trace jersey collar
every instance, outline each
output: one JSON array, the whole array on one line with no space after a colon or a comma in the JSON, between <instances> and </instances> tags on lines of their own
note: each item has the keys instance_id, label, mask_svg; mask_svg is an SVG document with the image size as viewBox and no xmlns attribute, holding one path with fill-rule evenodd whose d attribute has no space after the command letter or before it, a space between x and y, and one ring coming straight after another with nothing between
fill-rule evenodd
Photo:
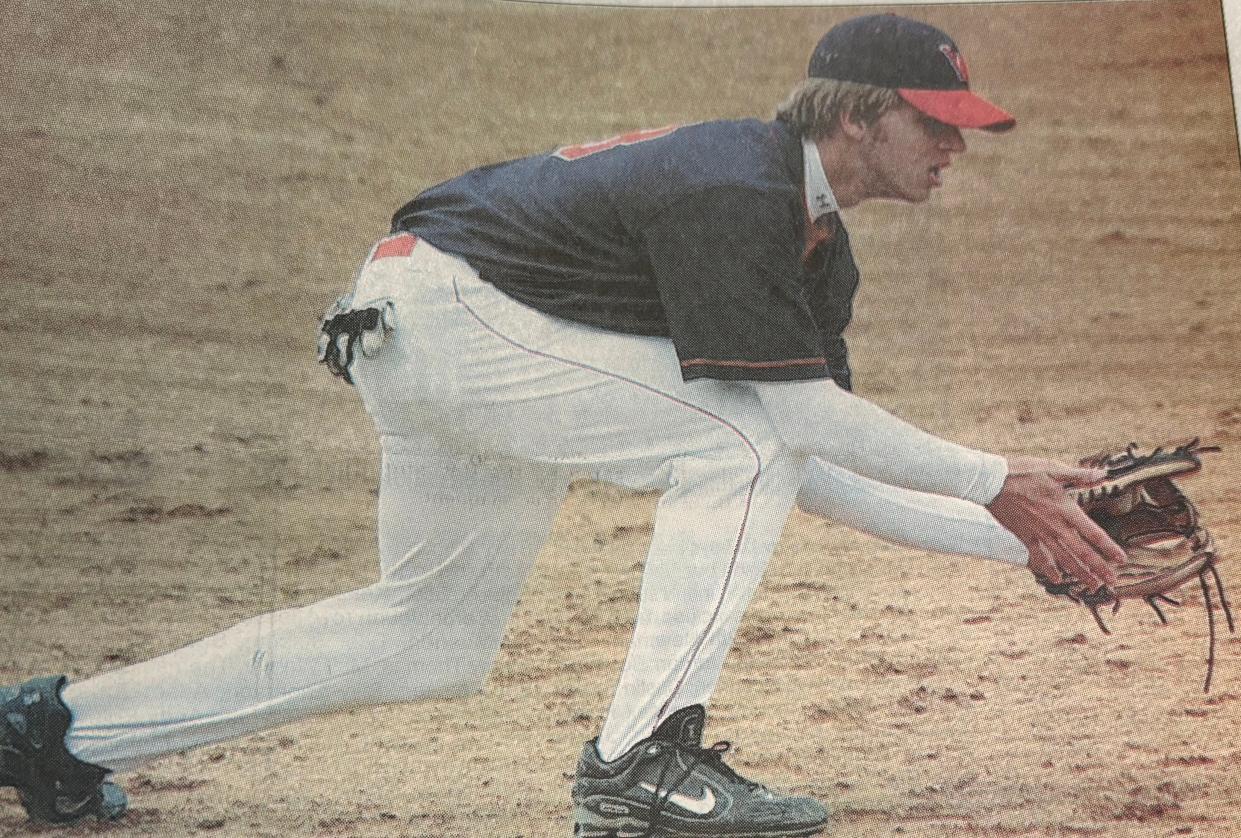
<instances>
[{"instance_id":1,"label":"jersey collar","mask_svg":"<svg viewBox=\"0 0 1241 838\"><path fill-rule=\"evenodd\" d=\"M818 220L822 215L839 211L839 206L826 176L817 146L813 140L803 136L802 140L804 169L804 191L808 212L812 222Z\"/></svg>"}]
</instances>

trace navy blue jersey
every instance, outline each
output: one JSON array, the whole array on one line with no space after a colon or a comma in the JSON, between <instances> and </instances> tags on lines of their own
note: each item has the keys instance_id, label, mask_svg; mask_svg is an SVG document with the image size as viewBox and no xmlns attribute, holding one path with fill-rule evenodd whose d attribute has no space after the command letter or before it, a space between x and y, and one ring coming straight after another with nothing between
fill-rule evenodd
<instances>
[{"instance_id":1,"label":"navy blue jersey","mask_svg":"<svg viewBox=\"0 0 1241 838\"><path fill-rule=\"evenodd\" d=\"M842 332L849 321L858 274L843 227L808 264L804 261L807 215L803 198L802 141L781 121L740 120L703 123L645 131L480 168L425 191L395 213L392 230L407 230L468 262L486 280L519 301L549 314L619 332L669 337L675 345L684 379L791 380L831 377L848 387L848 365Z\"/></svg>"}]
</instances>

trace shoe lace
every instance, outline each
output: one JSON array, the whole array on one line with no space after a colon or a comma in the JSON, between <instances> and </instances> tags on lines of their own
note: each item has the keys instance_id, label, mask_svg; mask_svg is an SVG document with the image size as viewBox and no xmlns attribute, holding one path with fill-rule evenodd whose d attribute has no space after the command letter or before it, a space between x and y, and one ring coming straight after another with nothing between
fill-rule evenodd
<instances>
[{"instance_id":1,"label":"shoe lace","mask_svg":"<svg viewBox=\"0 0 1241 838\"><path fill-rule=\"evenodd\" d=\"M710 748L698 749L705 759L711 762L715 769L732 781L742 785L751 791L766 788L762 785L742 776L724 762L723 757L731 748L731 743L727 740L714 743Z\"/></svg>"},{"instance_id":2,"label":"shoe lace","mask_svg":"<svg viewBox=\"0 0 1241 838\"><path fill-rule=\"evenodd\" d=\"M716 771L732 781L741 784L751 791L765 788L760 784L752 781L740 775L723 761L723 757L732 747L730 741L719 741L706 748L676 743L672 743L672 753L678 750L690 753L687 766L674 781L665 786L664 783L668 770L675 760L666 758L655 783L654 800L646 830L641 838L655 838L658 823L670 797L681 784L690 777L698 766L707 763Z\"/></svg>"}]
</instances>

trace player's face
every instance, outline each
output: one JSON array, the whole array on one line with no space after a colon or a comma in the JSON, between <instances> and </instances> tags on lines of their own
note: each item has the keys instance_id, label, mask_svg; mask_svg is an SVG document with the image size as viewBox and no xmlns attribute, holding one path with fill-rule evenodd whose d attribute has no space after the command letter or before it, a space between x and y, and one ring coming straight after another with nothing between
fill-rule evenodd
<instances>
[{"instance_id":1,"label":"player's face","mask_svg":"<svg viewBox=\"0 0 1241 838\"><path fill-rule=\"evenodd\" d=\"M861 147L862 159L867 176L868 197L896 199L916 203L928 200L931 190L942 185L943 170L951 164L953 156L965 151L965 142L959 130L927 116L902 102L886 112L867 129Z\"/></svg>"}]
</instances>

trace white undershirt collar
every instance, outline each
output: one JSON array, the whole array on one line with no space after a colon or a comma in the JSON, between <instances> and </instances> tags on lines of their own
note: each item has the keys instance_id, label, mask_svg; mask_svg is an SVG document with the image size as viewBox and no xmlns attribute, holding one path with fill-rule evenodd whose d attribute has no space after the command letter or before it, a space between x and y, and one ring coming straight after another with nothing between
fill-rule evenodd
<instances>
[{"instance_id":1,"label":"white undershirt collar","mask_svg":"<svg viewBox=\"0 0 1241 838\"><path fill-rule=\"evenodd\" d=\"M803 137L802 142L803 147L805 196L808 211L813 222L825 214L839 211L839 206L826 176L817 146L813 140Z\"/></svg>"}]
</instances>

